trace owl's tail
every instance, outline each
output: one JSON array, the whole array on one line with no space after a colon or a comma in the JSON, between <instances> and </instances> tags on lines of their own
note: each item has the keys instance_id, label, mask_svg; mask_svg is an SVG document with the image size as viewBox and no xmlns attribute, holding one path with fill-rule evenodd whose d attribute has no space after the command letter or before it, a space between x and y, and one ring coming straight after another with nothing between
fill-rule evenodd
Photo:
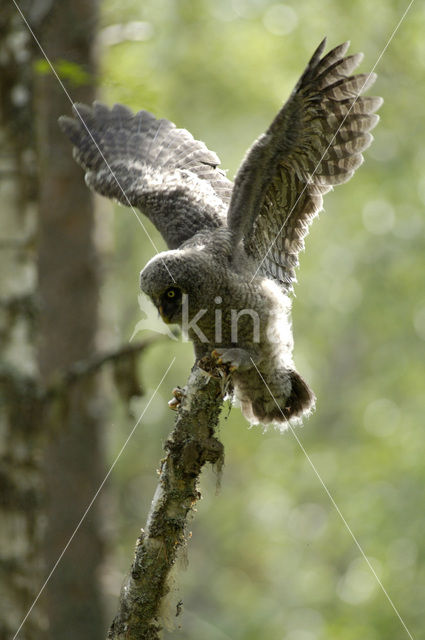
<instances>
[{"instance_id":1,"label":"owl's tail","mask_svg":"<svg viewBox=\"0 0 425 640\"><path fill-rule=\"evenodd\" d=\"M292 422L298 421L304 416L309 414L314 409L315 401L315 395L304 379L294 370L286 369L270 376L251 370L249 376L235 381L235 395L244 416L253 424L261 423L265 425L273 423L284 429ZM254 375L256 379L254 384Z\"/></svg>"}]
</instances>

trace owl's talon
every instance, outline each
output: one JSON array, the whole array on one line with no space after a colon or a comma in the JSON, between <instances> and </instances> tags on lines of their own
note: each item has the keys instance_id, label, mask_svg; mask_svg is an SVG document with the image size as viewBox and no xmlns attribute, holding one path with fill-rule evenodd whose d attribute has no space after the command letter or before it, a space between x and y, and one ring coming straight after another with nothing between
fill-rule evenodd
<instances>
[{"instance_id":1,"label":"owl's talon","mask_svg":"<svg viewBox=\"0 0 425 640\"><path fill-rule=\"evenodd\" d=\"M181 403L176 399L178 398L173 398L168 401L168 405L171 410L177 411Z\"/></svg>"},{"instance_id":2,"label":"owl's talon","mask_svg":"<svg viewBox=\"0 0 425 640\"><path fill-rule=\"evenodd\" d=\"M185 397L186 393L186 387L180 388L182 387L176 386L172 391L173 394L175 398L180 400L180 401Z\"/></svg>"},{"instance_id":3,"label":"owl's talon","mask_svg":"<svg viewBox=\"0 0 425 640\"><path fill-rule=\"evenodd\" d=\"M236 347L225 349L214 349L210 355L215 359L216 363L226 370L227 374L233 373L238 370L242 370L252 368L252 356L247 350Z\"/></svg>"},{"instance_id":4,"label":"owl's talon","mask_svg":"<svg viewBox=\"0 0 425 640\"><path fill-rule=\"evenodd\" d=\"M219 349L214 349L211 353L211 358L214 362L217 370L222 378L226 378L237 369L230 360L226 359L227 350Z\"/></svg>"},{"instance_id":5,"label":"owl's talon","mask_svg":"<svg viewBox=\"0 0 425 640\"><path fill-rule=\"evenodd\" d=\"M212 354L207 354L198 360L196 364L204 373L213 378L220 379L220 372L217 367L217 362L212 356Z\"/></svg>"},{"instance_id":6,"label":"owl's talon","mask_svg":"<svg viewBox=\"0 0 425 640\"><path fill-rule=\"evenodd\" d=\"M172 393L174 397L170 400L168 401L168 405L170 409L176 411L179 409L180 405L186 394L186 388L176 387L172 390Z\"/></svg>"}]
</instances>

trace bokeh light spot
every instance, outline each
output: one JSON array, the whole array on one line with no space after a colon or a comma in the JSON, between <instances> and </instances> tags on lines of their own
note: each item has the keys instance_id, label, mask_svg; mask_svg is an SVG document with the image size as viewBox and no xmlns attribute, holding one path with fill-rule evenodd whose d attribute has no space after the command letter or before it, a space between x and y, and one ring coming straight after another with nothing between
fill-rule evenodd
<instances>
[{"instance_id":1,"label":"bokeh light spot","mask_svg":"<svg viewBox=\"0 0 425 640\"><path fill-rule=\"evenodd\" d=\"M269 7L266 11L263 18L263 23L267 30L276 35L286 35L292 32L298 23L298 18L296 13L292 7L279 3L280 4L275 4Z\"/></svg>"},{"instance_id":2,"label":"bokeh light spot","mask_svg":"<svg viewBox=\"0 0 425 640\"><path fill-rule=\"evenodd\" d=\"M378 587L378 582L363 558L358 558L351 562L346 572L337 585L337 593L341 600L350 604L355 605L362 604L371 598ZM376 561L370 562L376 571Z\"/></svg>"},{"instance_id":3,"label":"bokeh light spot","mask_svg":"<svg viewBox=\"0 0 425 640\"><path fill-rule=\"evenodd\" d=\"M401 411L392 400L385 398L380 398L369 403L366 408L364 414L364 428L370 433L379 437L385 437L393 433L400 423Z\"/></svg>"},{"instance_id":4,"label":"bokeh light spot","mask_svg":"<svg viewBox=\"0 0 425 640\"><path fill-rule=\"evenodd\" d=\"M377 235L382 235L392 230L395 222L395 213L393 208L390 203L383 199L381 200L373 200L368 202L363 209L363 222L366 229L370 232Z\"/></svg>"}]
</instances>

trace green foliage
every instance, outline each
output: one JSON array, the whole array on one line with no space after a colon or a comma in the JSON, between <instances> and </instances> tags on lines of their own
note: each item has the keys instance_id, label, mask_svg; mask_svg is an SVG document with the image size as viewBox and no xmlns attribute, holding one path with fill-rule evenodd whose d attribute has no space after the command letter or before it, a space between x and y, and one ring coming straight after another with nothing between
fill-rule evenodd
<instances>
[{"instance_id":1,"label":"green foliage","mask_svg":"<svg viewBox=\"0 0 425 640\"><path fill-rule=\"evenodd\" d=\"M68 81L73 88L90 84L93 80L91 75L80 65L76 63L63 59L58 59L53 64L54 70L61 80ZM39 75L49 75L53 72L49 63L43 57L34 62L34 70Z\"/></svg>"},{"instance_id":2,"label":"green foliage","mask_svg":"<svg viewBox=\"0 0 425 640\"><path fill-rule=\"evenodd\" d=\"M421 3L415 3L377 65L379 79L372 92L385 97L374 144L354 179L325 197L325 210L314 224L300 268L294 308L296 363L318 394L317 412L295 432L414 637L420 638L424 628L423 595L425 591L423 517L424 456L423 418L425 414L424 385L425 294L423 135L425 10ZM237 409L232 409L229 419L222 421L221 434L225 445L226 461L221 491L216 495L214 474L204 475L203 498L193 522L193 536L189 545L189 568L178 575L185 607L183 638L225 639L340 640L403 640L408 636L293 435L248 428ZM364 50L363 72L372 69L407 5L396 0L348 3L332 0L279 3L262 0L124 0L103 1L103 26L135 20L150 23L150 36L138 42L126 40L103 50L102 98L109 103L121 101L136 109L146 108L187 128L218 152L232 176L249 144L265 129L292 88L314 48L326 33L331 47L351 37L351 51ZM173 419L165 405L173 386L184 383L193 360L191 345L165 341L151 349L142 366L147 395L132 408L139 415L174 355L177 360L115 469L113 490L118 502L117 581L109 580L112 611L121 579L129 564L129 551L145 518L156 482L155 466ZM126 340L138 320L138 272L155 251L131 212L119 208L114 217L115 251L111 258L103 298L112 333ZM112 461L132 425L118 415L108 439ZM165 247L156 231L145 223L157 247Z\"/></svg>"}]
</instances>

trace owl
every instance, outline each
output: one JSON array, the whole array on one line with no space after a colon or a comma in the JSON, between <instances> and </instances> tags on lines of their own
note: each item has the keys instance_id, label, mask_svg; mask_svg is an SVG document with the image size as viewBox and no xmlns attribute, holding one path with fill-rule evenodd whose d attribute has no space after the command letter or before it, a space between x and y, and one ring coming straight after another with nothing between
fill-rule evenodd
<instances>
[{"instance_id":1,"label":"owl","mask_svg":"<svg viewBox=\"0 0 425 640\"><path fill-rule=\"evenodd\" d=\"M74 104L75 118L60 117L60 126L74 145L74 158L84 168L86 184L98 193L143 212L159 230L169 249L155 255L140 273L141 290L150 297L165 323L178 323L193 342L197 361L201 366L212 359L231 379L234 397L246 418L252 423L273 424L283 427L309 413L314 407L315 395L296 369L292 358L291 299L299 253L303 248L310 224L322 207L323 195L335 185L348 181L363 161L362 153L372 142L371 130L378 122L377 110L383 101L379 98L361 96L375 81L375 74L352 74L363 54L345 55L350 43L344 43L324 55L325 39L316 50L289 98L264 134L257 139L248 151L232 183L220 168L218 156L185 130L164 119L157 119L146 110L133 114L127 107L117 104L111 109L97 102L90 106Z\"/></svg>"}]
</instances>

